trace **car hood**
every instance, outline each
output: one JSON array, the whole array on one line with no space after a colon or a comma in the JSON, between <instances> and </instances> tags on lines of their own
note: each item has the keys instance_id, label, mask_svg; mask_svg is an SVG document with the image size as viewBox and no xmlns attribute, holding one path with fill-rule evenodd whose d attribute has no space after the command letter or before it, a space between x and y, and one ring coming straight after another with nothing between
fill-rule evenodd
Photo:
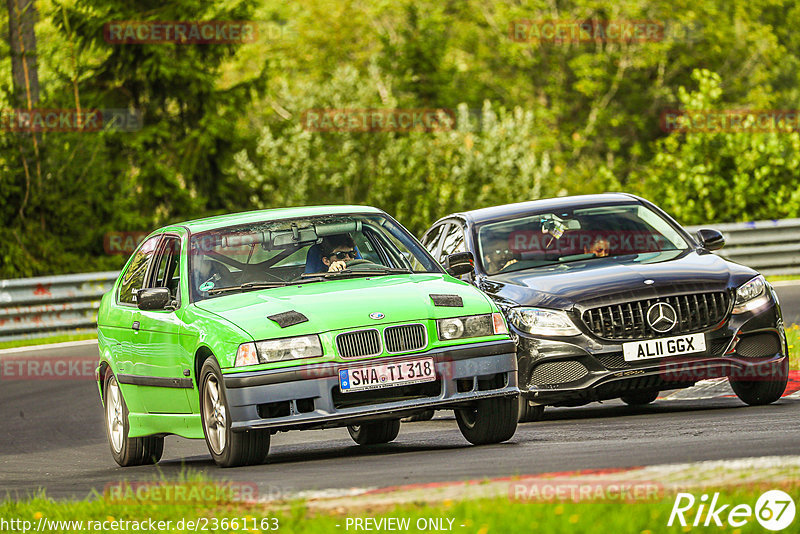
<instances>
[{"instance_id":1,"label":"car hood","mask_svg":"<svg viewBox=\"0 0 800 534\"><path fill-rule=\"evenodd\" d=\"M501 274L484 278L481 287L500 303L510 306L517 305L538 306L568 310L574 307L586 308L598 305L703 291L719 291L742 284L758 273L751 269L725 260L712 254L691 250L687 251L669 251L632 256L601 258Z\"/></svg>"},{"instance_id":2,"label":"car hood","mask_svg":"<svg viewBox=\"0 0 800 534\"><path fill-rule=\"evenodd\" d=\"M468 284L440 274L423 274L375 276L376 277L324 281L220 296L195 303L198 308L222 317L241 328L255 339L264 339L318 333L327 331L471 314L488 313L494 310L490 301L476 289ZM283 328L267 317L288 311L296 311L306 316L308 321ZM464 307L435 307L430 294L458 295L463 300ZM370 319L370 314L375 312L385 314L381 320Z\"/></svg>"}]
</instances>

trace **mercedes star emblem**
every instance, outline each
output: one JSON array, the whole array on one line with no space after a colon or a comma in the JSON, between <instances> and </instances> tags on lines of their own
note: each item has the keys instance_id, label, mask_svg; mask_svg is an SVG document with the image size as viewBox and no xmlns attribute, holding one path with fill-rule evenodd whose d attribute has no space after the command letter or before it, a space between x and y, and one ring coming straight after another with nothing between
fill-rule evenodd
<instances>
[{"instance_id":1,"label":"mercedes star emblem","mask_svg":"<svg viewBox=\"0 0 800 534\"><path fill-rule=\"evenodd\" d=\"M657 302L650 307L647 312L647 319L648 323L653 330L659 333L666 333L673 329L677 323L677 315L675 310L670 304L663 302Z\"/></svg>"}]
</instances>

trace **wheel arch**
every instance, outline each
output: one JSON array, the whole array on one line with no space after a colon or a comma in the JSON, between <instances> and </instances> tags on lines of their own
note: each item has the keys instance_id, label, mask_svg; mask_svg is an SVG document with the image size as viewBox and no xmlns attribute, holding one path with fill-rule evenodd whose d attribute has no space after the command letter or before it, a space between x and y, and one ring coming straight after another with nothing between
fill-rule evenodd
<instances>
[{"instance_id":1,"label":"wheel arch","mask_svg":"<svg viewBox=\"0 0 800 534\"><path fill-rule=\"evenodd\" d=\"M199 384L201 370L204 363L208 358L217 358L211 348L205 345L201 345L195 352L194 365L194 370L195 382L197 386L198 395L201 389Z\"/></svg>"}]
</instances>

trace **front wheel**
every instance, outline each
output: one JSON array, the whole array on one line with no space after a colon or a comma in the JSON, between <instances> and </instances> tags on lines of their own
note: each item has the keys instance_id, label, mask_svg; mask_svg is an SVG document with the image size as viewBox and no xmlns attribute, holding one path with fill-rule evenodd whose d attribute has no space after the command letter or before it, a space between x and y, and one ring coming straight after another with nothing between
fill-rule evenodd
<instances>
[{"instance_id":1,"label":"front wheel","mask_svg":"<svg viewBox=\"0 0 800 534\"><path fill-rule=\"evenodd\" d=\"M657 398L660 392L658 391L646 391L642 392L634 392L620 397L623 402L632 406L643 406L654 402Z\"/></svg>"},{"instance_id":2,"label":"front wheel","mask_svg":"<svg viewBox=\"0 0 800 534\"><path fill-rule=\"evenodd\" d=\"M270 434L268 430L251 430L239 432L232 432L230 413L220 369L215 359L211 356L203 364L200 375L200 408L202 424L207 445L214 461L221 467L231 467L263 463L269 451L270 441Z\"/></svg>"},{"instance_id":3,"label":"front wheel","mask_svg":"<svg viewBox=\"0 0 800 534\"><path fill-rule=\"evenodd\" d=\"M518 422L523 423L538 421L542 419L545 409L545 405L532 405L524 396L520 395L519 397Z\"/></svg>"},{"instance_id":4,"label":"front wheel","mask_svg":"<svg viewBox=\"0 0 800 534\"><path fill-rule=\"evenodd\" d=\"M106 431L113 458L120 466L124 467L158 463L162 456L164 445L164 438L155 436L129 437L129 412L115 376L109 371L105 378L103 390L104 394Z\"/></svg>"},{"instance_id":5,"label":"front wheel","mask_svg":"<svg viewBox=\"0 0 800 534\"><path fill-rule=\"evenodd\" d=\"M740 399L747 404L753 406L770 404L780 399L787 386L789 370L789 360L787 356L770 379L764 378L757 378L749 380L736 379L732 377L728 379L733 390Z\"/></svg>"},{"instance_id":6,"label":"front wheel","mask_svg":"<svg viewBox=\"0 0 800 534\"><path fill-rule=\"evenodd\" d=\"M481 399L471 407L455 410L456 419L462 435L471 443L477 445L499 443L510 439L516 431L518 418L518 399L513 397Z\"/></svg>"},{"instance_id":7,"label":"front wheel","mask_svg":"<svg viewBox=\"0 0 800 534\"><path fill-rule=\"evenodd\" d=\"M395 419L393 420L372 422L359 425L349 425L347 428L352 439L359 445L370 445L387 443L393 441L399 433L400 425L400 420Z\"/></svg>"}]
</instances>

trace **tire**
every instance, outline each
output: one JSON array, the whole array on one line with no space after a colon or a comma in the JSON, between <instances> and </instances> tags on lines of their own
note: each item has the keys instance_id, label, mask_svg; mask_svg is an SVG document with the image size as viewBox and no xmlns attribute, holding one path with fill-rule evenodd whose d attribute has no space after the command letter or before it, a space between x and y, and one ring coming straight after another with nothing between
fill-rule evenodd
<instances>
[{"instance_id":1,"label":"tire","mask_svg":"<svg viewBox=\"0 0 800 534\"><path fill-rule=\"evenodd\" d=\"M129 411L123 397L115 376L109 371L106 375L104 383L103 394L106 433L113 458L121 467L135 466L158 463L162 457L164 445L164 438L159 436L129 437Z\"/></svg>"},{"instance_id":2,"label":"tire","mask_svg":"<svg viewBox=\"0 0 800 534\"><path fill-rule=\"evenodd\" d=\"M523 423L538 421L542 419L545 409L545 405L535 405L531 406L527 399L521 395L517 398L519 399L518 414L518 422Z\"/></svg>"},{"instance_id":3,"label":"tire","mask_svg":"<svg viewBox=\"0 0 800 534\"><path fill-rule=\"evenodd\" d=\"M455 410L456 419L462 435L471 443L475 445L498 443L508 440L513 436L517 428L518 412L518 399L513 397L504 397L479 400L474 406L468 408Z\"/></svg>"},{"instance_id":4,"label":"tire","mask_svg":"<svg viewBox=\"0 0 800 534\"><path fill-rule=\"evenodd\" d=\"M432 419L435 414L435 410L427 410L423 412L418 414L416 414L411 416L403 419L402 422L411 422L428 421Z\"/></svg>"},{"instance_id":5,"label":"tire","mask_svg":"<svg viewBox=\"0 0 800 534\"><path fill-rule=\"evenodd\" d=\"M631 406L643 406L654 402L657 398L660 392L656 390L657 391L648 391L634 392L620 397L623 402Z\"/></svg>"},{"instance_id":6,"label":"tire","mask_svg":"<svg viewBox=\"0 0 800 534\"><path fill-rule=\"evenodd\" d=\"M775 380L737 380L732 377L728 379L733 390L740 399L747 404L753 406L770 404L780 399L787 386L789 370L789 358L785 357L780 369L775 377L774 375Z\"/></svg>"},{"instance_id":7,"label":"tire","mask_svg":"<svg viewBox=\"0 0 800 534\"><path fill-rule=\"evenodd\" d=\"M400 427L400 420L394 419L395 420L380 421L358 425L351 425L347 427L349 433L352 439L359 445L371 445L387 443L393 441L398 435Z\"/></svg>"},{"instance_id":8,"label":"tire","mask_svg":"<svg viewBox=\"0 0 800 534\"><path fill-rule=\"evenodd\" d=\"M214 357L208 357L203 364L200 375L200 413L205 439L210 453L216 464L221 467L232 467L264 463L268 454L270 443L270 434L268 430L252 430L237 432L231 430L230 412L220 369Z\"/></svg>"}]
</instances>

